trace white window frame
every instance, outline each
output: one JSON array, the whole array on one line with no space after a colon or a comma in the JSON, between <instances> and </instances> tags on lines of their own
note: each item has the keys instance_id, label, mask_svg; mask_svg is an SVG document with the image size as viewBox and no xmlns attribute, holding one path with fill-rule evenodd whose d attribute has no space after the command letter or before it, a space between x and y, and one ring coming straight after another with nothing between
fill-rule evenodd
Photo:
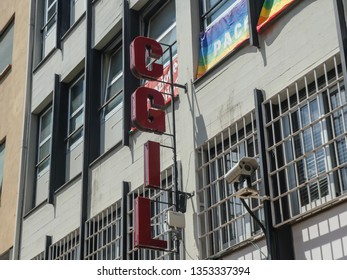
<instances>
[{"instance_id":1,"label":"white window frame","mask_svg":"<svg viewBox=\"0 0 347 280\"><path fill-rule=\"evenodd\" d=\"M75 5L76 1L79 1L77 0L70 0L70 26L71 26L75 23L76 19L75 12Z\"/></svg>"},{"instance_id":2,"label":"white window frame","mask_svg":"<svg viewBox=\"0 0 347 280\"><path fill-rule=\"evenodd\" d=\"M168 34L173 30L176 28L176 19L175 21L175 22L170 25L167 29L163 30L163 32L156 38L152 38L154 39L158 42L161 43L161 40ZM154 18L160 13L162 12L166 5L170 5L168 1L166 4L161 7L158 11L149 18L147 25L147 32L146 36L151 37L150 35L151 27L151 23L153 19ZM166 61L163 61L163 67L165 68L170 62L170 60ZM177 52L177 48L176 50L173 50L173 56L175 56ZM163 46L164 52L165 52L167 49L167 47ZM165 54L166 53L164 53L162 59L164 58ZM175 42L177 40L177 36L176 34L176 38ZM176 10L173 12L176 13ZM170 1L174 1L176 0L172 0ZM176 14L175 17L176 18Z\"/></svg>"},{"instance_id":3,"label":"white window frame","mask_svg":"<svg viewBox=\"0 0 347 280\"><path fill-rule=\"evenodd\" d=\"M69 92L68 113L68 130L67 143L68 141L67 147L68 151L72 150L76 147L82 142L83 142L84 128L84 117L85 111L84 113L85 99L85 77L86 76L82 75L69 87ZM83 80L82 102L82 104L73 112L71 112L71 90L79 81ZM77 127L72 131L69 129L71 129L70 124L71 119L80 113L82 110L83 121L81 125ZM82 131L81 136L72 144L70 144L71 138L77 134L80 130Z\"/></svg>"},{"instance_id":4,"label":"white window frame","mask_svg":"<svg viewBox=\"0 0 347 280\"><path fill-rule=\"evenodd\" d=\"M5 56L3 57L0 56L0 59L1 61L5 61L5 63L0 71L0 79L3 72L4 74L10 65L11 67L12 61L13 49L14 29L14 21L12 20L9 25L5 28L2 34L0 34L0 54L1 55ZM3 53L2 53L1 49L5 48L4 47L4 43L2 43L6 40L11 40L10 46L11 45L9 54ZM10 38L7 36L11 36Z\"/></svg>"},{"instance_id":5,"label":"white window frame","mask_svg":"<svg viewBox=\"0 0 347 280\"><path fill-rule=\"evenodd\" d=\"M42 113L39 119L39 132L38 139L37 162L36 166L37 172L37 179L41 177L43 175L50 170L50 164L51 148L51 144L53 121L53 109L51 105L49 108ZM48 136L44 139L41 140L41 131L42 121L43 117L50 113L51 115L51 123L50 132ZM45 157L40 160L39 161L40 155L40 149L46 142L50 141L49 149L49 153ZM47 159L49 162L48 166L39 172L39 168Z\"/></svg>"},{"instance_id":6,"label":"white window frame","mask_svg":"<svg viewBox=\"0 0 347 280\"><path fill-rule=\"evenodd\" d=\"M77 2L79 1L83 1L84 3L84 10L86 7L86 0L70 0L70 26L72 26L79 18L80 17L76 18L76 11L75 7Z\"/></svg>"},{"instance_id":7,"label":"white window frame","mask_svg":"<svg viewBox=\"0 0 347 280\"><path fill-rule=\"evenodd\" d=\"M104 103L102 107L103 108L103 112L104 120L107 121L110 117L114 115L116 111L123 107L123 88L117 92L116 92L114 96L110 97L108 95L108 91L112 86L114 84L122 78L123 78L123 68L110 82L110 74L112 63L112 59L118 52L122 52L122 47L119 47L108 54L105 60L107 60L106 64L108 64L107 67L107 76L105 84L104 100ZM111 102L117 99L117 98L121 98L121 102L118 104L107 113L106 112L107 105L108 106L109 106ZM123 61L121 61L121 64L123 64ZM122 58L122 53L121 56Z\"/></svg>"},{"instance_id":8,"label":"white window frame","mask_svg":"<svg viewBox=\"0 0 347 280\"><path fill-rule=\"evenodd\" d=\"M225 16L225 14L231 10L235 5L241 1L242 0L236 0L215 19L213 21L211 18L211 22L208 22L208 18L212 17L210 16L213 14L218 11L221 7L223 3L223 2L227 2L229 0L223 0L214 7L208 8L207 1L211 1L209 0L202 0L203 11L203 15L207 13L210 8L212 14L209 16L206 16L202 19L204 23L204 26L205 30L207 29L220 19ZM213 13L212 12L214 10L215 10Z\"/></svg>"},{"instance_id":9,"label":"white window frame","mask_svg":"<svg viewBox=\"0 0 347 280\"><path fill-rule=\"evenodd\" d=\"M50 34L56 24L57 5L57 0L53 0L53 1L49 6L49 0L45 0L44 13L44 28L43 26L44 38L45 38ZM48 16L49 12L55 5L55 10L52 16L49 19ZM54 21L50 27L49 25L52 20L53 21L54 19Z\"/></svg>"}]
</instances>

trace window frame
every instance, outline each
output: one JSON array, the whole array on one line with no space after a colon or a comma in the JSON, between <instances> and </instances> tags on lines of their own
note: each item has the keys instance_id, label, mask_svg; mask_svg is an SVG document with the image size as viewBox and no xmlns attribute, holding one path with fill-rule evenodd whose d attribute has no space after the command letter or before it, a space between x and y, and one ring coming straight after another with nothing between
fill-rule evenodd
<instances>
[{"instance_id":1,"label":"window frame","mask_svg":"<svg viewBox=\"0 0 347 280\"><path fill-rule=\"evenodd\" d=\"M53 107L51 104L47 109L43 111L39 118L38 135L37 155L36 172L36 179L38 179L41 177L50 170L51 151L52 143L53 123ZM50 134L44 139L42 141L40 140L42 131L41 130L42 124L42 120L45 115L49 113L50 110L51 117ZM49 153L45 157L40 160L40 149L46 142L50 141L49 149ZM39 168L47 159L49 163L48 166L39 172Z\"/></svg>"},{"instance_id":2,"label":"window frame","mask_svg":"<svg viewBox=\"0 0 347 280\"><path fill-rule=\"evenodd\" d=\"M103 103L100 109L102 112L102 117L105 122L110 118L123 106L124 102L124 87L123 82L121 90L117 91L112 97L108 98L108 91L115 83L124 78L123 63L123 51L121 43L117 43L115 47L110 50L105 52L104 59L104 83L103 97L102 100ZM119 52L121 52L121 71L118 72L114 78L110 82L110 74L112 63L112 58ZM115 105L116 106L106 113L107 108L116 98L121 97L121 102Z\"/></svg>"},{"instance_id":3,"label":"window frame","mask_svg":"<svg viewBox=\"0 0 347 280\"><path fill-rule=\"evenodd\" d=\"M170 59L166 58L164 58L165 55L168 51L168 46L164 43L161 42L162 39L171 32L172 32L175 28L177 33L176 25L177 27L176 8L175 0L168 0L164 2L166 3L161 3L159 2L155 3L156 5L149 7L149 11L144 13L144 15L142 18L142 22L144 26L143 30L142 31L144 35L155 40L161 44L163 48L163 56L158 62L162 61L161 62L164 68L170 63ZM175 7L174 11L175 15L175 22L170 25L169 26L169 27L162 32L160 34L158 37L154 38L150 36L151 24L152 20L165 9L166 6L170 4L171 3L169 2L174 3ZM175 47L173 47L173 58L177 53L177 34L176 32L176 37L174 42L170 44Z\"/></svg>"},{"instance_id":4,"label":"window frame","mask_svg":"<svg viewBox=\"0 0 347 280\"><path fill-rule=\"evenodd\" d=\"M235 0L223 11L215 19L208 22L208 20L213 14L217 12L222 8L224 2L225 3L226 3L230 0L220 0L216 3L210 7L208 9L207 1L212 1L210 0L201 0L202 13L201 17L203 29L205 30L207 29L224 16L227 12L231 10L233 6L237 4L240 0Z\"/></svg>"},{"instance_id":5,"label":"window frame","mask_svg":"<svg viewBox=\"0 0 347 280\"><path fill-rule=\"evenodd\" d=\"M86 9L86 0L70 0L70 4L69 19L69 23L70 27L74 25L79 19L83 13L78 17L76 17L76 11L75 7L76 2L81 1L85 2L84 3L84 8L85 9ZM85 10L84 10L84 14L85 12Z\"/></svg>"},{"instance_id":6,"label":"window frame","mask_svg":"<svg viewBox=\"0 0 347 280\"><path fill-rule=\"evenodd\" d=\"M9 55L5 57L10 58L8 63L4 64L4 65L3 69L0 69L0 79L4 76L11 67L12 65L13 54L14 38L14 15L10 20L0 32L0 50L3 46L3 41L6 39L11 40L11 42L10 55ZM6 36L9 36L9 33L11 37L10 39ZM1 56L0 59L2 60Z\"/></svg>"},{"instance_id":7,"label":"window frame","mask_svg":"<svg viewBox=\"0 0 347 280\"><path fill-rule=\"evenodd\" d=\"M51 0L45 0L44 7L44 24L42 28L43 36L44 39L51 33L54 27L54 25L56 25L57 20L56 15L57 17L57 4L58 6L57 0L53 0L53 1L49 6L49 1ZM55 10L51 16L51 17L48 18L48 15L50 11L55 5ZM48 25L52 24L51 25L51 26Z\"/></svg>"},{"instance_id":8,"label":"window frame","mask_svg":"<svg viewBox=\"0 0 347 280\"><path fill-rule=\"evenodd\" d=\"M67 151L71 151L75 148L81 143L83 142L84 136L83 138L84 132L84 125L85 103L85 74L81 74L69 87L68 92L68 107L67 126L67 130L68 134L65 140L66 140L67 144ZM71 96L72 92L71 90L79 81L83 80L82 87L83 85L82 98L82 103L75 111L71 113ZM83 120L82 124L81 124L72 131L70 131L71 127L71 121L74 117L80 113L81 112L82 112ZM70 142L73 137L77 135L80 131L82 132L80 137L77 139L71 144Z\"/></svg>"}]
</instances>

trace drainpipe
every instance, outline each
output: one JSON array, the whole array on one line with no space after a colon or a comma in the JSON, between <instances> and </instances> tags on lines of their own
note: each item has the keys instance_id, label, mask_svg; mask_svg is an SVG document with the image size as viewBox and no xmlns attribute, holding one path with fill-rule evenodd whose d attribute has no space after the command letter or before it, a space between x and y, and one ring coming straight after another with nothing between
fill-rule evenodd
<instances>
[{"instance_id":1,"label":"drainpipe","mask_svg":"<svg viewBox=\"0 0 347 280\"><path fill-rule=\"evenodd\" d=\"M27 165L28 143L29 139L28 138L29 127L31 118L31 95L32 81L33 59L35 24L35 14L36 0L30 0L29 16L28 40L27 59L26 80L26 84L24 100L23 128L22 133L22 141L20 153L21 160L20 163L17 205L15 231L14 236L13 259L20 259L20 253L22 233L22 220L24 209L24 203L25 185L27 174Z\"/></svg>"}]
</instances>

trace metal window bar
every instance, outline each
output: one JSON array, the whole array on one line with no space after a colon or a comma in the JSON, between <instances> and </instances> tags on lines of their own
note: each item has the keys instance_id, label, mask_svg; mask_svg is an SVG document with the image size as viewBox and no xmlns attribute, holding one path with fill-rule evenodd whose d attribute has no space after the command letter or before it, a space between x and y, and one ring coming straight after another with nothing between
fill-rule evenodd
<instances>
[{"instance_id":1,"label":"metal window bar","mask_svg":"<svg viewBox=\"0 0 347 280\"><path fill-rule=\"evenodd\" d=\"M323 206L334 201L336 197L346 192L347 186L343 179L347 170L347 160L339 160L347 151L346 142L345 121L347 117L347 105L344 95L343 79L341 71L340 60L339 56L334 56L316 68L276 95L264 102L265 112L268 108L265 118L266 122L265 127L268 132L266 138L270 175L270 185L273 208L278 213L274 216L273 225L278 226L290 222ZM339 125L343 128L342 132L336 133ZM332 102L335 97L338 101L335 107ZM286 204L289 210L286 214ZM337 120L333 118L339 116Z\"/></svg>"},{"instance_id":2,"label":"metal window bar","mask_svg":"<svg viewBox=\"0 0 347 280\"><path fill-rule=\"evenodd\" d=\"M77 229L72 232L60 240L53 244L49 246L49 259L52 260L78 260L79 258L79 252L80 242L79 233L79 229Z\"/></svg>"},{"instance_id":3,"label":"metal window bar","mask_svg":"<svg viewBox=\"0 0 347 280\"><path fill-rule=\"evenodd\" d=\"M128 259L133 260L175 260L180 258L176 253L176 242L175 242L172 230L165 223L168 210L174 210L175 198L173 179L174 167L172 166L162 172L161 173L161 184L160 189L147 189L142 186L132 191L128 195L128 207L127 211L128 215ZM166 251L141 248L133 248L133 227L134 199L139 196L143 196L149 198L153 201L151 204L151 212L152 237L158 239L166 240L168 243L168 247Z\"/></svg>"},{"instance_id":4,"label":"metal window bar","mask_svg":"<svg viewBox=\"0 0 347 280\"><path fill-rule=\"evenodd\" d=\"M233 186L224 180L224 174L244 156L258 156L258 149L256 145L257 141L254 110L214 137L197 149L199 161L198 160L199 187L197 191L199 210L198 216L199 224L199 242L201 250L200 257L204 259L215 258L224 253L231 250L243 242L257 234L261 234L260 229L255 224L248 213L241 204L240 200L233 196L234 192ZM262 201L258 199L253 203L249 198L246 203L259 217L263 217L263 206ZM260 191L260 180L258 170L252 181L252 186Z\"/></svg>"},{"instance_id":5,"label":"metal window bar","mask_svg":"<svg viewBox=\"0 0 347 280\"><path fill-rule=\"evenodd\" d=\"M42 252L31 259L32 260L45 260L45 252L44 251Z\"/></svg>"},{"instance_id":6,"label":"metal window bar","mask_svg":"<svg viewBox=\"0 0 347 280\"><path fill-rule=\"evenodd\" d=\"M121 260L122 245L121 224L121 212L120 201L118 201L112 205L93 217L86 222L85 243L85 253L84 260Z\"/></svg>"}]
</instances>

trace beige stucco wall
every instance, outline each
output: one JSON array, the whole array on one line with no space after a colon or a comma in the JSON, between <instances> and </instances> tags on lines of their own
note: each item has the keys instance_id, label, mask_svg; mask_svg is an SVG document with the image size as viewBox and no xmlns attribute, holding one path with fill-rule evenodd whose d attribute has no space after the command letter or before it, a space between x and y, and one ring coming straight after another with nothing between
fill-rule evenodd
<instances>
[{"instance_id":1,"label":"beige stucco wall","mask_svg":"<svg viewBox=\"0 0 347 280\"><path fill-rule=\"evenodd\" d=\"M12 62L12 67L8 74L0 79L0 141L6 139L5 159L3 185L0 209L0 255L9 250L13 245L14 231L15 227L19 172L20 168L20 159L22 131L24 97L25 93L27 53L29 9L30 1L16 0L0 0L0 7L1 14L0 21L0 31L4 28L14 14L15 16L13 49Z\"/></svg>"}]
</instances>

